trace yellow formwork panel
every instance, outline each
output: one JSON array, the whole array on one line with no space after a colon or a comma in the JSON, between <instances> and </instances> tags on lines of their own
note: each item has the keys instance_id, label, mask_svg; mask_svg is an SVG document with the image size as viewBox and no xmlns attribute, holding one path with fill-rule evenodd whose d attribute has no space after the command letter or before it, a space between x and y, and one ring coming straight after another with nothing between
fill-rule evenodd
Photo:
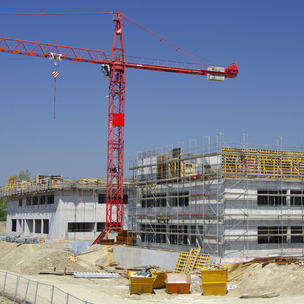
<instances>
[{"instance_id":1,"label":"yellow formwork panel","mask_svg":"<svg viewBox=\"0 0 304 304\"><path fill-rule=\"evenodd\" d=\"M187 252L180 252L175 268L174 273L184 273L186 269L187 264L189 256L189 253Z\"/></svg>"},{"instance_id":2,"label":"yellow formwork panel","mask_svg":"<svg viewBox=\"0 0 304 304\"><path fill-rule=\"evenodd\" d=\"M197 259L200 251L200 247L198 248L192 248L190 252L190 254L188 258L186 267L185 272L186 273L188 273L193 270Z\"/></svg>"},{"instance_id":3,"label":"yellow formwork panel","mask_svg":"<svg viewBox=\"0 0 304 304\"><path fill-rule=\"evenodd\" d=\"M195 263L193 270L198 270L202 269L209 261L210 257L211 256L203 254L199 254Z\"/></svg>"},{"instance_id":4,"label":"yellow formwork panel","mask_svg":"<svg viewBox=\"0 0 304 304\"><path fill-rule=\"evenodd\" d=\"M271 150L247 149L242 149L223 147L222 150L222 175L225 177L242 177L246 175L250 177L278 178L291 179L304 179L304 153L302 152L277 151Z\"/></svg>"},{"instance_id":5,"label":"yellow formwork panel","mask_svg":"<svg viewBox=\"0 0 304 304\"><path fill-rule=\"evenodd\" d=\"M6 184L6 189L9 190L15 188L17 183L17 176L15 175L10 177L9 177Z\"/></svg>"}]
</instances>

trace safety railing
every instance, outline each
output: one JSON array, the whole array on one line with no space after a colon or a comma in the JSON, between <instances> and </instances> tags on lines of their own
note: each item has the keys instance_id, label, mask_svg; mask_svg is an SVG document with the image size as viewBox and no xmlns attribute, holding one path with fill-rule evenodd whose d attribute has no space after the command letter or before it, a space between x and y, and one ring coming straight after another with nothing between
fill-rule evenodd
<instances>
[{"instance_id":1,"label":"safety railing","mask_svg":"<svg viewBox=\"0 0 304 304\"><path fill-rule=\"evenodd\" d=\"M56 287L55 286L28 279L19 275L14 274L6 272L0 271L0 297L9 299L14 303L41 304L39 303L50 304L89 304L93 304L93 303L80 299Z\"/></svg>"},{"instance_id":2,"label":"safety railing","mask_svg":"<svg viewBox=\"0 0 304 304\"><path fill-rule=\"evenodd\" d=\"M98 190L102 190L106 189L106 179L96 178L89 178L65 177L59 176L61 177L39 179L27 181L18 181L16 180L8 182L6 186L0 188L0 197L3 197L15 195L25 195L29 193L38 192L57 190L64 190L75 189L86 190L91 189Z\"/></svg>"}]
</instances>

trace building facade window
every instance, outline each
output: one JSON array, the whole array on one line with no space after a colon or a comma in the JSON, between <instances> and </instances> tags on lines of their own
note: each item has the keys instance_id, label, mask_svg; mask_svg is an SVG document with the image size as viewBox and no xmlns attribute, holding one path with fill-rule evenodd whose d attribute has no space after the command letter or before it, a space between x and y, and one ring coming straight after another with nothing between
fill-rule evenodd
<instances>
[{"instance_id":1,"label":"building facade window","mask_svg":"<svg viewBox=\"0 0 304 304\"><path fill-rule=\"evenodd\" d=\"M303 227L301 226L291 226L291 243L303 243Z\"/></svg>"},{"instance_id":2,"label":"building facade window","mask_svg":"<svg viewBox=\"0 0 304 304\"><path fill-rule=\"evenodd\" d=\"M35 233L36 233L40 234L41 232L41 220L35 220Z\"/></svg>"},{"instance_id":3,"label":"building facade window","mask_svg":"<svg viewBox=\"0 0 304 304\"><path fill-rule=\"evenodd\" d=\"M300 190L291 190L290 193L290 205L293 206L303 206L304 204L303 195L304 195L302 191Z\"/></svg>"},{"instance_id":4,"label":"building facade window","mask_svg":"<svg viewBox=\"0 0 304 304\"><path fill-rule=\"evenodd\" d=\"M180 207L189 206L189 192L181 192L177 193L170 193L167 197L166 193L160 193L153 195L151 194L147 195L143 195L142 199L141 200L141 206L144 207L166 207L167 205L167 200L170 207Z\"/></svg>"},{"instance_id":5,"label":"building facade window","mask_svg":"<svg viewBox=\"0 0 304 304\"><path fill-rule=\"evenodd\" d=\"M29 197L24 198L26 199L26 206L31 206L31 202L32 204L31 199L30 197Z\"/></svg>"},{"instance_id":6,"label":"building facade window","mask_svg":"<svg viewBox=\"0 0 304 304\"><path fill-rule=\"evenodd\" d=\"M188 228L187 226L179 225L170 225L170 243L176 245L187 245L187 240Z\"/></svg>"},{"instance_id":7,"label":"building facade window","mask_svg":"<svg viewBox=\"0 0 304 304\"><path fill-rule=\"evenodd\" d=\"M47 198L47 204L54 204L54 195L48 195Z\"/></svg>"},{"instance_id":8,"label":"building facade window","mask_svg":"<svg viewBox=\"0 0 304 304\"><path fill-rule=\"evenodd\" d=\"M17 220L16 219L12 219L12 232L17 232Z\"/></svg>"},{"instance_id":9,"label":"building facade window","mask_svg":"<svg viewBox=\"0 0 304 304\"><path fill-rule=\"evenodd\" d=\"M18 206L21 207L22 207L23 203L23 201L21 197L18 201Z\"/></svg>"},{"instance_id":10,"label":"building facade window","mask_svg":"<svg viewBox=\"0 0 304 304\"><path fill-rule=\"evenodd\" d=\"M285 190L278 190L280 191L274 190L258 190L258 193L257 202L259 206L279 206L286 205L286 195L287 191Z\"/></svg>"},{"instance_id":11,"label":"building facade window","mask_svg":"<svg viewBox=\"0 0 304 304\"><path fill-rule=\"evenodd\" d=\"M36 196L35 195L32 199L33 206L34 205L38 205L38 197Z\"/></svg>"},{"instance_id":12,"label":"building facade window","mask_svg":"<svg viewBox=\"0 0 304 304\"><path fill-rule=\"evenodd\" d=\"M47 219L43 220L43 234L49 234L49 221L50 220Z\"/></svg>"},{"instance_id":13,"label":"building facade window","mask_svg":"<svg viewBox=\"0 0 304 304\"><path fill-rule=\"evenodd\" d=\"M94 230L94 223L84 222L74 222L72 223L68 223L68 232L90 232Z\"/></svg>"},{"instance_id":14,"label":"building facade window","mask_svg":"<svg viewBox=\"0 0 304 304\"><path fill-rule=\"evenodd\" d=\"M39 204L41 205L45 205L46 203L46 196L40 196L39 199Z\"/></svg>"},{"instance_id":15,"label":"building facade window","mask_svg":"<svg viewBox=\"0 0 304 304\"><path fill-rule=\"evenodd\" d=\"M106 223L104 222L97 222L97 232L102 232L106 227Z\"/></svg>"},{"instance_id":16,"label":"building facade window","mask_svg":"<svg viewBox=\"0 0 304 304\"><path fill-rule=\"evenodd\" d=\"M106 194L104 193L102 193L98 195L98 204L106 204Z\"/></svg>"},{"instance_id":17,"label":"building facade window","mask_svg":"<svg viewBox=\"0 0 304 304\"><path fill-rule=\"evenodd\" d=\"M258 244L274 244L287 243L287 226L262 226L258 227Z\"/></svg>"}]
</instances>

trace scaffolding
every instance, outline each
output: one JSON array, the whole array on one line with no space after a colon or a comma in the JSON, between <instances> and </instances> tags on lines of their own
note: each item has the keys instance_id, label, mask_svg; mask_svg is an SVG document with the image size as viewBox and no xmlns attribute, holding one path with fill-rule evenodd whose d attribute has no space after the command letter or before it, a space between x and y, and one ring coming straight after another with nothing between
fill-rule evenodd
<instances>
[{"instance_id":1,"label":"scaffolding","mask_svg":"<svg viewBox=\"0 0 304 304\"><path fill-rule=\"evenodd\" d=\"M64 177L60 175L38 175L32 180L18 180L16 175L15 175L8 178L7 182L5 187L0 187L0 197L20 196L28 194L44 192L48 192L58 190L69 190L73 189L86 190L102 190L106 189L106 180L99 178L68 177Z\"/></svg>"},{"instance_id":2,"label":"scaffolding","mask_svg":"<svg viewBox=\"0 0 304 304\"><path fill-rule=\"evenodd\" d=\"M283 147L280 142L276 146L250 145L246 133L242 144L225 143L223 134L218 132L216 144L210 144L210 137L204 137L202 146L196 146L196 141L190 139L190 147L187 151L180 145L176 148L169 146L164 149L158 149L137 153L130 161L129 166L133 173L129 194L128 215L128 228L136 232L138 246L150 248L161 248L165 250L188 251L194 247L201 247L201 252L223 258L274 255L302 255L304 251L304 229L303 225L304 215L304 153L298 148Z\"/></svg>"}]
</instances>

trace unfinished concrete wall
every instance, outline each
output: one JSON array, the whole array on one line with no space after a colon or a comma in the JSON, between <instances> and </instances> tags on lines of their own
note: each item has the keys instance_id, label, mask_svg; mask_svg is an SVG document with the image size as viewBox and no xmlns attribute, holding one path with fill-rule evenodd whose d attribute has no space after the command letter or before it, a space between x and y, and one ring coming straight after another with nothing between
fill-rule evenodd
<instances>
[{"instance_id":1,"label":"unfinished concrete wall","mask_svg":"<svg viewBox=\"0 0 304 304\"><path fill-rule=\"evenodd\" d=\"M10 233L14 232L26 235L36 235L41 238L60 239L88 239L93 240L98 236L104 227L106 220L106 204L98 204L98 196L99 192L87 190L83 191L77 190L57 190L52 192L52 198L51 202L47 202L48 195L40 195L36 201L35 194L30 194L10 199L7 210L7 232ZM41 197L46 197L44 202Z\"/></svg>"},{"instance_id":2,"label":"unfinished concrete wall","mask_svg":"<svg viewBox=\"0 0 304 304\"><path fill-rule=\"evenodd\" d=\"M142 266L152 265L161 267L162 269L171 270L173 271L175 267L179 254L179 252L174 252L158 250L140 248L134 247L118 246L114 246L113 249L114 261L119 263L121 266L129 268L135 267Z\"/></svg>"},{"instance_id":3,"label":"unfinished concrete wall","mask_svg":"<svg viewBox=\"0 0 304 304\"><path fill-rule=\"evenodd\" d=\"M152 265L154 266L158 266L162 269L174 271L177 261L180 252L167 251L142 248L135 247L119 246L114 246L113 251L114 261L118 263L122 266L128 268L136 267L141 266L148 266ZM218 257L210 256L209 263L217 263L221 260Z\"/></svg>"}]
</instances>

